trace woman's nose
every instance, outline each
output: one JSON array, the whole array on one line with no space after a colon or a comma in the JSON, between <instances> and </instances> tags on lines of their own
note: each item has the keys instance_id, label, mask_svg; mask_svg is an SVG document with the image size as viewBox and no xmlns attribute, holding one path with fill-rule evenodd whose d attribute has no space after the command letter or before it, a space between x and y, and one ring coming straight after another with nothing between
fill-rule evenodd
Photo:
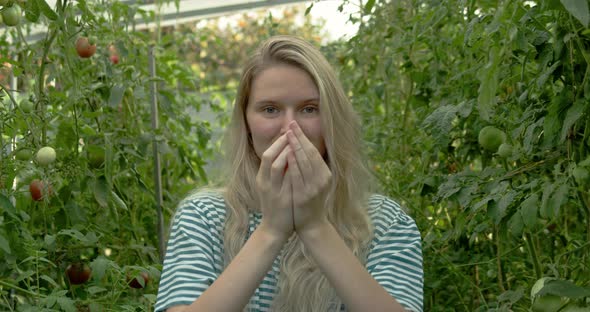
<instances>
[{"instance_id":1,"label":"woman's nose","mask_svg":"<svg viewBox=\"0 0 590 312\"><path fill-rule=\"evenodd\" d=\"M281 133L285 133L289 128L289 124L294 120L295 120L295 113L293 110L287 109L284 114L281 127Z\"/></svg>"}]
</instances>

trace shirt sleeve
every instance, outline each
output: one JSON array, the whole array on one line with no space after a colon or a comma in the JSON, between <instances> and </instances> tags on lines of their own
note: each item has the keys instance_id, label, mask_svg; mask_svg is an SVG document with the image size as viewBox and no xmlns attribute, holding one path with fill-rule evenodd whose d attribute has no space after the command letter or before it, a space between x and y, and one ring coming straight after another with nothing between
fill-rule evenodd
<instances>
[{"instance_id":1,"label":"shirt sleeve","mask_svg":"<svg viewBox=\"0 0 590 312\"><path fill-rule=\"evenodd\" d=\"M155 310L156 312L163 311L170 307L178 305L189 305L195 300L214 282L218 275L215 269L214 242L218 240L206 215L206 209L203 204L197 200L192 200L180 205L172 224L162 271L158 292Z\"/></svg>"},{"instance_id":2,"label":"shirt sleeve","mask_svg":"<svg viewBox=\"0 0 590 312\"><path fill-rule=\"evenodd\" d=\"M368 270L378 283L406 309L417 312L423 312L423 266L421 242L421 237L414 220L402 211L398 204L390 199L382 196L374 226L375 235L367 264Z\"/></svg>"}]
</instances>

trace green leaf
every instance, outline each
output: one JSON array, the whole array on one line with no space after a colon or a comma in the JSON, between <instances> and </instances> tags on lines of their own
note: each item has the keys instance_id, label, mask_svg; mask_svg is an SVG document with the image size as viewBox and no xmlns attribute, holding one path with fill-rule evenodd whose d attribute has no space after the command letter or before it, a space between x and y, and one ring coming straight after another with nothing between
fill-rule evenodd
<instances>
[{"instance_id":1,"label":"green leaf","mask_svg":"<svg viewBox=\"0 0 590 312\"><path fill-rule=\"evenodd\" d=\"M86 234L85 239L86 242L91 245L95 245L98 241L98 239L96 233L91 231Z\"/></svg>"},{"instance_id":2,"label":"green leaf","mask_svg":"<svg viewBox=\"0 0 590 312\"><path fill-rule=\"evenodd\" d=\"M556 191L549 195L545 201L545 194L543 194L544 202L545 203L542 208L541 215L546 218L553 218L557 216L561 207L566 201L568 196L569 188L568 183L563 183L554 189Z\"/></svg>"},{"instance_id":3,"label":"green leaf","mask_svg":"<svg viewBox=\"0 0 590 312\"><path fill-rule=\"evenodd\" d=\"M546 294L550 294L563 297L567 297L573 299L577 299L586 297L590 296L590 288L586 287L581 287L569 281L563 280L551 280L546 282L542 289L537 293L538 296L542 296Z\"/></svg>"},{"instance_id":4,"label":"green leaf","mask_svg":"<svg viewBox=\"0 0 590 312\"><path fill-rule=\"evenodd\" d=\"M515 237L519 237L522 235L523 229L523 219L521 214L517 212L512 215L507 224L510 231L513 235Z\"/></svg>"},{"instance_id":5,"label":"green leaf","mask_svg":"<svg viewBox=\"0 0 590 312\"><path fill-rule=\"evenodd\" d=\"M36 0L38 4L38 6L41 12L49 19L53 21L57 20L58 16L51 8L47 3L45 0Z\"/></svg>"},{"instance_id":6,"label":"green leaf","mask_svg":"<svg viewBox=\"0 0 590 312\"><path fill-rule=\"evenodd\" d=\"M540 88L542 88L545 84L550 75L557 69L557 67L561 65L561 63L562 62L558 61L551 66L545 69L539 76L537 80L537 86Z\"/></svg>"},{"instance_id":7,"label":"green leaf","mask_svg":"<svg viewBox=\"0 0 590 312\"><path fill-rule=\"evenodd\" d=\"M304 14L305 16L309 15L310 12L313 7L314 3L312 2L309 7L307 7L306 11L305 9L305 14Z\"/></svg>"},{"instance_id":8,"label":"green leaf","mask_svg":"<svg viewBox=\"0 0 590 312\"><path fill-rule=\"evenodd\" d=\"M0 233L0 249L2 249L6 254L10 254L11 252L9 241Z\"/></svg>"},{"instance_id":9,"label":"green leaf","mask_svg":"<svg viewBox=\"0 0 590 312\"><path fill-rule=\"evenodd\" d=\"M570 129L581 116L582 118L585 108L586 110L586 101L582 100L583 99L578 99L568 110L565 118L561 132L560 138L560 142L564 142Z\"/></svg>"},{"instance_id":10,"label":"green leaf","mask_svg":"<svg viewBox=\"0 0 590 312\"><path fill-rule=\"evenodd\" d=\"M92 287L88 287L87 292L92 295L102 292L107 291L107 289L102 287L94 286L90 286Z\"/></svg>"},{"instance_id":11,"label":"green leaf","mask_svg":"<svg viewBox=\"0 0 590 312\"><path fill-rule=\"evenodd\" d=\"M587 0L561 0L561 2L567 11L573 16L580 21L583 26L588 28L590 20L590 13Z\"/></svg>"},{"instance_id":12,"label":"green leaf","mask_svg":"<svg viewBox=\"0 0 590 312\"><path fill-rule=\"evenodd\" d=\"M496 96L498 84L498 60L500 59L499 52L499 48L495 47L490 51L489 60L486 65L479 69L477 76L480 82L478 91L477 108L482 119L486 121L490 121L490 117L497 102Z\"/></svg>"},{"instance_id":13,"label":"green leaf","mask_svg":"<svg viewBox=\"0 0 590 312\"><path fill-rule=\"evenodd\" d=\"M25 16L27 20L33 23L37 22L40 16L40 11L38 3L36 3L40 0L30 0L26 2L25 12Z\"/></svg>"},{"instance_id":14,"label":"green leaf","mask_svg":"<svg viewBox=\"0 0 590 312\"><path fill-rule=\"evenodd\" d=\"M511 290L509 290L503 293L498 296L498 301L502 302L505 301L510 301L511 304L513 304L520 300L524 295L524 290L521 288L515 291Z\"/></svg>"},{"instance_id":15,"label":"green leaf","mask_svg":"<svg viewBox=\"0 0 590 312\"><path fill-rule=\"evenodd\" d=\"M16 215L16 210L10 199L2 194L0 194L0 214L3 211L7 212L9 216L10 216L14 219L19 219Z\"/></svg>"},{"instance_id":16,"label":"green leaf","mask_svg":"<svg viewBox=\"0 0 590 312\"><path fill-rule=\"evenodd\" d=\"M128 210L127 206L123 200L113 191L111 193L112 199L116 207L122 210L126 211Z\"/></svg>"},{"instance_id":17,"label":"green leaf","mask_svg":"<svg viewBox=\"0 0 590 312\"><path fill-rule=\"evenodd\" d=\"M117 85L113 87L112 87L108 102L110 107L115 107L119 106L123 98L126 88L126 87L121 85Z\"/></svg>"},{"instance_id":18,"label":"green leaf","mask_svg":"<svg viewBox=\"0 0 590 312\"><path fill-rule=\"evenodd\" d=\"M99 205L105 208L108 207L108 188L106 180L104 176L101 176L94 181L94 196Z\"/></svg>"},{"instance_id":19,"label":"green leaf","mask_svg":"<svg viewBox=\"0 0 590 312\"><path fill-rule=\"evenodd\" d=\"M511 191L501 197L499 201L495 211L493 215L494 221L497 224L499 224L506 214L507 209L512 203L517 194L517 192L515 191Z\"/></svg>"},{"instance_id":20,"label":"green leaf","mask_svg":"<svg viewBox=\"0 0 590 312\"><path fill-rule=\"evenodd\" d=\"M40 278L48 282L55 287L58 288L60 287L52 278L46 275L41 275Z\"/></svg>"},{"instance_id":21,"label":"green leaf","mask_svg":"<svg viewBox=\"0 0 590 312\"><path fill-rule=\"evenodd\" d=\"M77 310L76 308L73 300L67 297L59 297L61 298L57 298L57 302L60 307L66 312L76 312Z\"/></svg>"},{"instance_id":22,"label":"green leaf","mask_svg":"<svg viewBox=\"0 0 590 312\"><path fill-rule=\"evenodd\" d=\"M370 14L371 11L375 3L375 0L368 0L366 4L365 3L364 12L366 14Z\"/></svg>"},{"instance_id":23,"label":"green leaf","mask_svg":"<svg viewBox=\"0 0 590 312\"><path fill-rule=\"evenodd\" d=\"M58 126L58 132L56 138L56 144L59 146L76 146L78 142L78 139L75 132L73 122L63 120Z\"/></svg>"},{"instance_id":24,"label":"green leaf","mask_svg":"<svg viewBox=\"0 0 590 312\"><path fill-rule=\"evenodd\" d=\"M445 105L439 107L435 110L427 117L425 119L422 126L427 129L431 132L435 139L436 144L443 146L448 145L449 138L449 134L452 128L453 121L457 118L457 114L461 106L462 105Z\"/></svg>"},{"instance_id":25,"label":"green leaf","mask_svg":"<svg viewBox=\"0 0 590 312\"><path fill-rule=\"evenodd\" d=\"M83 243L87 243L87 240L85 235L84 235L79 231L75 229L64 229L60 231L59 230L58 235L66 235L76 239L81 242Z\"/></svg>"},{"instance_id":26,"label":"green leaf","mask_svg":"<svg viewBox=\"0 0 590 312\"><path fill-rule=\"evenodd\" d=\"M54 251L56 247L56 237L53 235L46 234L44 240L46 249L49 251Z\"/></svg>"},{"instance_id":27,"label":"green leaf","mask_svg":"<svg viewBox=\"0 0 590 312\"><path fill-rule=\"evenodd\" d=\"M537 222L537 213L539 202L539 196L535 193L530 196L524 200L521 204L519 211L522 217L524 224L528 229L532 229L536 226Z\"/></svg>"},{"instance_id":28,"label":"green leaf","mask_svg":"<svg viewBox=\"0 0 590 312\"><path fill-rule=\"evenodd\" d=\"M108 259L103 256L99 256L89 264L92 270L93 274L93 278L97 280L101 280L105 273L111 262L112 261Z\"/></svg>"}]
</instances>

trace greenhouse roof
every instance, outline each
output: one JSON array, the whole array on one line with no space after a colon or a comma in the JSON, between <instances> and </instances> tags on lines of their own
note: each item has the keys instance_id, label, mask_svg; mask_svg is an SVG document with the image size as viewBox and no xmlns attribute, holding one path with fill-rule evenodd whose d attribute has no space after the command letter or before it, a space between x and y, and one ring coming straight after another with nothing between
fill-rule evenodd
<instances>
[{"instance_id":1,"label":"greenhouse roof","mask_svg":"<svg viewBox=\"0 0 590 312\"><path fill-rule=\"evenodd\" d=\"M137 4L140 9L147 11L152 11L157 12L161 18L160 26L170 26L185 23L196 20L224 15L261 8L287 4L307 2L303 0L198 0L189 0L167 1L158 9L153 1L123 0L119 2L131 5ZM30 34L25 36L28 42L33 42L42 39L45 35L47 29L42 26L32 27ZM140 29L150 27L155 24L155 21L145 21L138 13L136 28ZM56 0L47 0L46 2L53 8L55 8ZM5 26L1 26L0 30L4 30ZM145 4L145 2L152 2L151 4ZM178 7L175 3L178 2Z\"/></svg>"}]
</instances>

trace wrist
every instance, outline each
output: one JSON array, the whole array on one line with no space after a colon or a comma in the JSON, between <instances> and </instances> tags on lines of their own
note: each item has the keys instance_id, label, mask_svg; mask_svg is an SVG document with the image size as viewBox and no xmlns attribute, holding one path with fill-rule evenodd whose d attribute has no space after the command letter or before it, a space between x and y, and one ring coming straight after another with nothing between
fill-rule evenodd
<instances>
[{"instance_id":1,"label":"wrist","mask_svg":"<svg viewBox=\"0 0 590 312\"><path fill-rule=\"evenodd\" d=\"M283 246L289 238L291 234L289 233L274 230L263 221L260 224L255 231L267 241L273 245Z\"/></svg>"},{"instance_id":2,"label":"wrist","mask_svg":"<svg viewBox=\"0 0 590 312\"><path fill-rule=\"evenodd\" d=\"M323 220L319 221L312 224L309 224L302 228L296 230L298 236L305 242L314 240L322 237L329 231L334 229L331 223L327 220Z\"/></svg>"}]
</instances>

